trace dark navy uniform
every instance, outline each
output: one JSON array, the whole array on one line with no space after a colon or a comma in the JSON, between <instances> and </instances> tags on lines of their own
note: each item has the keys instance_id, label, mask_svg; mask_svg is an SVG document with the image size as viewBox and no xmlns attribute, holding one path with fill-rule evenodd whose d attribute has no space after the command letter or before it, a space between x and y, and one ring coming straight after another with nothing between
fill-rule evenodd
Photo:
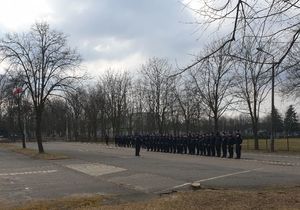
<instances>
[{"instance_id":1,"label":"dark navy uniform","mask_svg":"<svg viewBox=\"0 0 300 210\"><path fill-rule=\"evenodd\" d=\"M239 159L241 158L241 145L243 140L240 133L239 132L238 130L236 133L236 139L235 137L236 143L235 141L236 147L236 158Z\"/></svg>"},{"instance_id":2,"label":"dark navy uniform","mask_svg":"<svg viewBox=\"0 0 300 210\"><path fill-rule=\"evenodd\" d=\"M218 131L215 137L215 144L217 156L218 157L222 156L221 155L221 151L222 137L221 137L219 132Z\"/></svg>"},{"instance_id":3,"label":"dark navy uniform","mask_svg":"<svg viewBox=\"0 0 300 210\"><path fill-rule=\"evenodd\" d=\"M227 156L227 152L228 140L227 136L225 132L223 132L222 141L222 158L226 158Z\"/></svg>"},{"instance_id":4,"label":"dark navy uniform","mask_svg":"<svg viewBox=\"0 0 300 210\"><path fill-rule=\"evenodd\" d=\"M182 137L183 143L184 154L187 154L188 148L188 146L187 137L185 136Z\"/></svg>"},{"instance_id":5,"label":"dark navy uniform","mask_svg":"<svg viewBox=\"0 0 300 210\"><path fill-rule=\"evenodd\" d=\"M135 156L140 156L141 141L141 137L138 135L136 135L135 138Z\"/></svg>"},{"instance_id":6,"label":"dark navy uniform","mask_svg":"<svg viewBox=\"0 0 300 210\"><path fill-rule=\"evenodd\" d=\"M235 138L231 132L228 137L228 146L229 158L233 158L233 149L235 142Z\"/></svg>"},{"instance_id":7,"label":"dark navy uniform","mask_svg":"<svg viewBox=\"0 0 300 210\"><path fill-rule=\"evenodd\" d=\"M209 138L210 140L210 144L211 156L215 156L215 138L214 133L211 133Z\"/></svg>"},{"instance_id":8,"label":"dark navy uniform","mask_svg":"<svg viewBox=\"0 0 300 210\"><path fill-rule=\"evenodd\" d=\"M207 156L211 156L211 145L210 138L209 134L206 134L205 139L206 153Z\"/></svg>"},{"instance_id":9,"label":"dark navy uniform","mask_svg":"<svg viewBox=\"0 0 300 210\"><path fill-rule=\"evenodd\" d=\"M205 136L201 135L199 141L199 142L200 155L205 155L204 141L204 137Z\"/></svg>"},{"instance_id":10,"label":"dark navy uniform","mask_svg":"<svg viewBox=\"0 0 300 210\"><path fill-rule=\"evenodd\" d=\"M195 142L196 154L199 155L200 155L200 139L199 135L196 135L195 138Z\"/></svg>"}]
</instances>

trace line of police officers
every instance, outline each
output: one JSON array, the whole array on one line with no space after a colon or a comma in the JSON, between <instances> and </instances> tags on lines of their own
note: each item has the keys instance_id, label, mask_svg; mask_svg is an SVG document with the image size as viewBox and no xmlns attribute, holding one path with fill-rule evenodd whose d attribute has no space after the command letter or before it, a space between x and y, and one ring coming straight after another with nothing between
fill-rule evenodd
<instances>
[{"instance_id":1,"label":"line of police officers","mask_svg":"<svg viewBox=\"0 0 300 210\"><path fill-rule=\"evenodd\" d=\"M176 135L177 136L169 135L155 135L157 134L149 135L124 135L115 137L115 145L121 147L135 147L136 152L136 156L139 156L140 150L141 147L147 149L147 151L162 152L170 153L187 154L195 155L214 156L225 158L228 156L228 158L233 158L234 152L234 148L235 146L236 159L241 159L241 151L242 137L239 131L235 132L230 132L202 134Z\"/></svg>"}]
</instances>

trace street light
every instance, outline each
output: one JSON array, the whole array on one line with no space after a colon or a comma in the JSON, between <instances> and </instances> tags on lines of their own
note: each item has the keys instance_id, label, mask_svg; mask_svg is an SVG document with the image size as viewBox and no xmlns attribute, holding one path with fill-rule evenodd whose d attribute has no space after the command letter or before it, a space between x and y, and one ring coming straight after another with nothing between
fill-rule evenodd
<instances>
[{"instance_id":1,"label":"street light","mask_svg":"<svg viewBox=\"0 0 300 210\"><path fill-rule=\"evenodd\" d=\"M21 87L17 87L13 89L13 96L15 96L17 101L18 115L18 121L20 128L20 133L21 132L23 132L22 141L22 147L25 148L26 148L26 142L27 138L26 129L26 123L25 114L23 114L23 131L21 131L22 130L21 127L21 111L20 107L22 102L22 93L24 92L22 88Z\"/></svg>"},{"instance_id":2,"label":"street light","mask_svg":"<svg viewBox=\"0 0 300 210\"><path fill-rule=\"evenodd\" d=\"M272 84L271 89L271 137L270 135L271 143L271 152L274 152L274 112L275 108L274 103L274 94L275 84L274 86L275 80L275 59L274 55L270 54L270 53L265 51L261 48L257 48L258 51L265 53L271 56L272 56L272 71L271 80Z\"/></svg>"}]
</instances>

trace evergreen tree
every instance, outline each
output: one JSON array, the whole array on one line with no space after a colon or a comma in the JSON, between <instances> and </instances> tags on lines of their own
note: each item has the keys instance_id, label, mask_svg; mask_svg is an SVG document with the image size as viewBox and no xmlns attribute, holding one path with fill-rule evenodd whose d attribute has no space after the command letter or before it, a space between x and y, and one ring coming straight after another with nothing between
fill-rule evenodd
<instances>
[{"instance_id":1,"label":"evergreen tree","mask_svg":"<svg viewBox=\"0 0 300 210\"><path fill-rule=\"evenodd\" d=\"M273 123L274 133L276 137L276 133L278 133L283 132L284 128L284 125L282 117L279 112L277 108L275 108L274 111L274 116ZM261 129L265 129L270 132L271 130L271 120L272 118L271 113L265 117L261 122Z\"/></svg>"},{"instance_id":2,"label":"evergreen tree","mask_svg":"<svg viewBox=\"0 0 300 210\"><path fill-rule=\"evenodd\" d=\"M297 114L293 105L290 105L285 114L284 125L284 127L286 135L288 135L293 132L297 131L299 128L298 120L297 115Z\"/></svg>"},{"instance_id":3,"label":"evergreen tree","mask_svg":"<svg viewBox=\"0 0 300 210\"><path fill-rule=\"evenodd\" d=\"M283 132L284 128L284 125L282 117L277 108L275 108L274 111L274 117L273 122L275 133Z\"/></svg>"}]
</instances>

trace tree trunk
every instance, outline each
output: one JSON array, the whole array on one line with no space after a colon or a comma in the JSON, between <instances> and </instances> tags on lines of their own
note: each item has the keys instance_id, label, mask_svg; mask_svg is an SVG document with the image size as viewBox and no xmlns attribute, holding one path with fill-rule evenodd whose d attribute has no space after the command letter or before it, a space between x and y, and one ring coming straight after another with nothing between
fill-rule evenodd
<instances>
[{"instance_id":1,"label":"tree trunk","mask_svg":"<svg viewBox=\"0 0 300 210\"><path fill-rule=\"evenodd\" d=\"M186 119L186 134L189 134L190 130L190 120L188 119Z\"/></svg>"},{"instance_id":2,"label":"tree trunk","mask_svg":"<svg viewBox=\"0 0 300 210\"><path fill-rule=\"evenodd\" d=\"M21 120L21 97L19 96L17 96L17 103L18 121L19 133L23 134L22 135L22 148L24 148L25 150L26 146L25 139L25 135Z\"/></svg>"},{"instance_id":3,"label":"tree trunk","mask_svg":"<svg viewBox=\"0 0 300 210\"><path fill-rule=\"evenodd\" d=\"M27 131L26 126L26 118L24 113L23 120L23 137L24 137L22 142L23 146L23 148L26 148L27 134L27 133L26 129Z\"/></svg>"},{"instance_id":4,"label":"tree trunk","mask_svg":"<svg viewBox=\"0 0 300 210\"><path fill-rule=\"evenodd\" d=\"M87 139L90 143L91 137L91 124L89 121L87 124L87 130L88 134L87 138L89 139Z\"/></svg>"},{"instance_id":5,"label":"tree trunk","mask_svg":"<svg viewBox=\"0 0 300 210\"><path fill-rule=\"evenodd\" d=\"M19 96L18 103L18 119L19 131L22 135L22 148L25 149L26 147L25 136L24 129L23 125L21 121L21 110L20 106L21 104L20 100L21 100Z\"/></svg>"},{"instance_id":6,"label":"tree trunk","mask_svg":"<svg viewBox=\"0 0 300 210\"><path fill-rule=\"evenodd\" d=\"M74 131L73 130L74 136L74 140L77 141L78 141L78 133L79 125L78 127L79 122L78 124L78 119L76 116L73 127Z\"/></svg>"},{"instance_id":7,"label":"tree trunk","mask_svg":"<svg viewBox=\"0 0 300 210\"><path fill-rule=\"evenodd\" d=\"M218 126L219 121L218 123L218 118L215 114L214 119L214 132L217 133L219 129L219 124Z\"/></svg>"},{"instance_id":8,"label":"tree trunk","mask_svg":"<svg viewBox=\"0 0 300 210\"><path fill-rule=\"evenodd\" d=\"M256 122L254 122L252 127L254 138L254 148L255 150L259 150L259 146L258 131L258 126Z\"/></svg>"},{"instance_id":9,"label":"tree trunk","mask_svg":"<svg viewBox=\"0 0 300 210\"><path fill-rule=\"evenodd\" d=\"M96 141L97 141L97 121L94 121L93 124L93 140Z\"/></svg>"},{"instance_id":10,"label":"tree trunk","mask_svg":"<svg viewBox=\"0 0 300 210\"><path fill-rule=\"evenodd\" d=\"M41 128L42 118L42 111L38 110L36 112L36 138L38 146L39 152L40 153L44 153L44 149L42 143L42 134L41 130L42 126Z\"/></svg>"}]
</instances>

